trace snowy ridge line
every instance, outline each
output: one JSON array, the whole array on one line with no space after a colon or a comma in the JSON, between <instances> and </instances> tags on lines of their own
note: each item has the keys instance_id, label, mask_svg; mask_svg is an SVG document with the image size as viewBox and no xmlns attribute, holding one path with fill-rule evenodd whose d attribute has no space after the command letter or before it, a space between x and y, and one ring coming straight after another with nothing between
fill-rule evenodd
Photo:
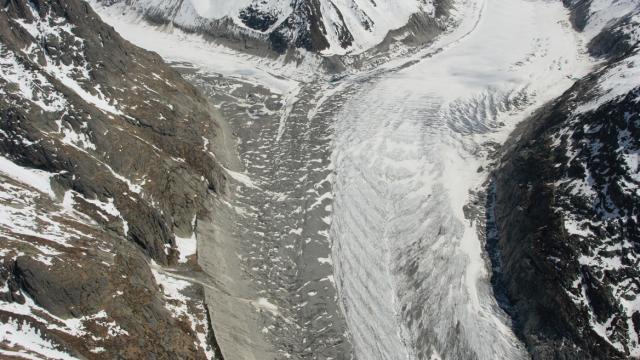
<instances>
[{"instance_id":1,"label":"snowy ridge line","mask_svg":"<svg viewBox=\"0 0 640 360\"><path fill-rule=\"evenodd\" d=\"M141 47L158 53L167 61L173 63L176 67L185 66L195 67L203 73L218 74L228 77L259 84L278 94L284 94L297 87L298 82L308 78L313 69L319 65L319 60L312 56L302 59L302 63L297 65L285 64L283 55L275 60L244 54L224 46L210 42L202 35L189 33L172 26L159 27L147 23L137 14L126 11L126 7L120 3L112 6L105 6L96 0L90 0L89 3L96 12L100 14L104 21L112 26L134 44Z\"/></svg>"},{"instance_id":2,"label":"snowy ridge line","mask_svg":"<svg viewBox=\"0 0 640 360\"><path fill-rule=\"evenodd\" d=\"M426 17L435 20L444 16L435 10L438 5L432 0L382 0L374 2L367 0L318 0L301 2L282 0L263 1L255 0L230 1L210 0L206 1L186 0L181 1L135 0L125 4L139 15L152 17L191 31L226 35L230 37L243 37L264 42L274 42L271 46L274 51L285 51L279 47L284 46L274 39L286 42L286 46L320 53L324 56L352 54L360 54L383 42L391 32L407 25L413 16ZM104 2L108 6L119 6L121 2Z\"/></svg>"},{"instance_id":3,"label":"snowy ridge line","mask_svg":"<svg viewBox=\"0 0 640 360\"><path fill-rule=\"evenodd\" d=\"M361 69L355 69L347 68L337 81L338 87L343 89L345 87L377 80L384 77L385 75L405 69L437 55L463 41L474 32L479 25L486 6L485 1L473 0L457 0L455 7L459 9L466 9L457 15L457 19L451 21L452 25L445 30L445 32L436 38L433 43L418 49L417 51L392 57L380 64L374 64L370 67L365 67ZM332 95L336 95L339 90L335 89ZM326 102L326 97L322 102Z\"/></svg>"}]
</instances>

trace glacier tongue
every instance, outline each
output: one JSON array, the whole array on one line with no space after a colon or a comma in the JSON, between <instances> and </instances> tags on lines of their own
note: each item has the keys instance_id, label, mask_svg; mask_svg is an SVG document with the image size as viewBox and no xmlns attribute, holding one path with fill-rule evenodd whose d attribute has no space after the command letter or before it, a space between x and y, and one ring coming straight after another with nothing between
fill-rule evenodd
<instances>
[{"instance_id":1,"label":"glacier tongue","mask_svg":"<svg viewBox=\"0 0 640 360\"><path fill-rule=\"evenodd\" d=\"M580 40L567 21L568 15L560 3L520 0L507 1L487 0L466 4L472 14L463 17L467 23L438 40L432 55L410 67L390 72L364 85L344 106L337 120L333 159L336 170L333 220L330 234L336 282L356 353L359 359L426 359L439 357L457 359L517 359L527 357L524 348L513 333L508 318L499 307L491 290L481 234L484 224L475 221L464 208L474 200L470 193L479 188L486 179L486 142L502 142L515 125L538 106L560 94L572 84L571 78L585 73L590 64L582 51Z\"/></svg>"}]
</instances>

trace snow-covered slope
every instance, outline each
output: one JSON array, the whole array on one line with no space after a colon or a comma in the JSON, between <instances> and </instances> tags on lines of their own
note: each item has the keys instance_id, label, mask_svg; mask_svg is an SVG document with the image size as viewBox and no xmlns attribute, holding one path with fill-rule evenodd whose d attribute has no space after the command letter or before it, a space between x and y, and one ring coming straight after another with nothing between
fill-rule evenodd
<instances>
[{"instance_id":1,"label":"snow-covered slope","mask_svg":"<svg viewBox=\"0 0 640 360\"><path fill-rule=\"evenodd\" d=\"M201 32L219 39L244 42L244 46L248 49L247 38L256 39L265 43L277 52L284 52L288 47L301 48L327 55L360 53L382 42L391 31L405 27L413 17L424 27L435 26L435 18L444 18L447 1L421 0L321 0L300 1L280 0L263 1L259 0L228 1L224 0L138 0L124 2L108 0L100 3L109 6L119 6L136 11L149 20L156 22L168 22L185 29ZM423 29L418 27L410 29L412 34L398 34L399 38L415 35Z\"/></svg>"}]
</instances>

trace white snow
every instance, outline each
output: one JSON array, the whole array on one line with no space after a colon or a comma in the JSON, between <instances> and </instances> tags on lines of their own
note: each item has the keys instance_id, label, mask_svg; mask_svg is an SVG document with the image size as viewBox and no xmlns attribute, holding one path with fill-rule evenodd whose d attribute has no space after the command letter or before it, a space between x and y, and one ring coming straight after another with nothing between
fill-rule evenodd
<instances>
[{"instance_id":1,"label":"white snow","mask_svg":"<svg viewBox=\"0 0 640 360\"><path fill-rule=\"evenodd\" d=\"M635 43L640 42L640 3L635 0L592 0L589 9L589 19L584 30L585 41L591 40L604 29L612 25L618 20L631 14L628 26L621 30L630 35L630 42ZM640 78L640 54L636 49L636 53L620 62L614 67L605 72L598 83L600 94L591 96L596 99L580 105L576 112L580 113L594 110L607 102L619 97L640 86L637 79ZM636 101L640 102L640 97Z\"/></svg>"},{"instance_id":2,"label":"white snow","mask_svg":"<svg viewBox=\"0 0 640 360\"><path fill-rule=\"evenodd\" d=\"M134 14L119 5L104 7L95 1L91 0L90 4L101 16L103 20L112 26L134 44L148 50L155 51L168 61L188 63L198 67L200 72L220 74L259 84L277 93L286 93L297 86L297 82L274 73L288 74L297 78L303 78L309 74L296 69L295 66L287 66L287 71L276 65L271 61L241 54L230 49L210 42L199 35L186 33L174 27L167 27L161 28L147 24Z\"/></svg>"},{"instance_id":3,"label":"white snow","mask_svg":"<svg viewBox=\"0 0 640 360\"><path fill-rule=\"evenodd\" d=\"M564 221L564 226L568 234L573 234L581 236L588 236L593 234L590 230L586 229L578 222L574 219L569 218L565 218Z\"/></svg>"},{"instance_id":4,"label":"white snow","mask_svg":"<svg viewBox=\"0 0 640 360\"><path fill-rule=\"evenodd\" d=\"M597 35L607 26L612 24L616 20L631 13L635 10L640 9L640 4L635 0L591 0L589 7L589 19L585 27L584 32L586 38L591 39Z\"/></svg>"},{"instance_id":5,"label":"white snow","mask_svg":"<svg viewBox=\"0 0 640 360\"><path fill-rule=\"evenodd\" d=\"M640 61L640 52L636 52L633 56L628 57L612 68L607 70L599 80L598 85L601 95L592 97L595 99L579 106L575 113L581 113L595 110L604 104L610 101L625 95L631 91L640 88ZM636 103L640 103L640 95L635 98Z\"/></svg>"},{"instance_id":6,"label":"white snow","mask_svg":"<svg viewBox=\"0 0 640 360\"><path fill-rule=\"evenodd\" d=\"M118 173L109 165L103 162L96 159L97 160L109 170L113 176L127 184L128 187L130 191L134 193L139 194L141 193L143 189L142 185L133 183L133 182L124 176Z\"/></svg>"},{"instance_id":7,"label":"white snow","mask_svg":"<svg viewBox=\"0 0 640 360\"><path fill-rule=\"evenodd\" d=\"M102 94L98 95L93 95L83 88L77 81L72 78L70 74L74 68L61 65L55 66L50 63L45 69L49 74L53 76L69 89L73 91L86 102L93 105L102 111L116 115L123 115L123 113L114 106L109 103Z\"/></svg>"},{"instance_id":8,"label":"white snow","mask_svg":"<svg viewBox=\"0 0 640 360\"><path fill-rule=\"evenodd\" d=\"M225 168L225 172L232 178L241 184L245 186L250 188L259 189L259 186L255 184L255 183L246 173L242 173L238 172Z\"/></svg>"},{"instance_id":9,"label":"white snow","mask_svg":"<svg viewBox=\"0 0 640 360\"><path fill-rule=\"evenodd\" d=\"M323 53L327 55L340 54L358 54L380 43L390 31L400 28L405 25L413 14L422 14L435 18L435 8L431 0L342 0L319 0L322 16L322 20L329 46ZM294 2L286 0L272 0L268 1L250 0L189 0L182 2L177 2L169 0L136 0L127 3L134 9L141 13L158 13L171 18L176 24L190 28L196 28L205 24L210 20L231 19L237 28L235 31L257 32L244 25L239 17L241 10L251 6L255 9L268 13L276 17L276 21L267 32L277 27L292 14ZM346 48L341 47L340 34L340 29L344 25L353 36L353 43ZM301 29L292 29L293 34Z\"/></svg>"},{"instance_id":10,"label":"white snow","mask_svg":"<svg viewBox=\"0 0 640 360\"><path fill-rule=\"evenodd\" d=\"M71 146L78 147L86 151L89 150L96 150L96 146L91 140L87 134L80 133L75 130L68 124L62 125L62 121L59 121L59 129L64 135L62 142Z\"/></svg>"},{"instance_id":11,"label":"white snow","mask_svg":"<svg viewBox=\"0 0 640 360\"><path fill-rule=\"evenodd\" d=\"M330 192L325 192L317 197L314 203L310 205L307 209L307 211L311 211L312 210L318 206L320 206L325 200L334 198L333 197L333 194Z\"/></svg>"},{"instance_id":12,"label":"white snow","mask_svg":"<svg viewBox=\"0 0 640 360\"><path fill-rule=\"evenodd\" d=\"M176 236L176 245L179 252L179 263L186 263L189 257L196 255L197 251L197 243L196 226L197 218L198 217L194 216L191 224L192 230L192 234L190 237L186 238Z\"/></svg>"},{"instance_id":13,"label":"white snow","mask_svg":"<svg viewBox=\"0 0 640 360\"><path fill-rule=\"evenodd\" d=\"M25 51L26 56L35 56L35 49L39 47L46 63L40 70L44 71L74 92L85 101L103 111L116 115L124 115L117 108L110 103L97 87L92 89L97 94L93 94L82 87L78 80L90 81L89 72L83 51L84 41L73 34L73 27L63 18L56 18L49 12L42 18L30 2L29 8L35 21L29 23L22 19L15 19L37 42ZM68 65L54 59L43 48L43 39L50 37L55 37L62 41L66 41L72 44L80 44L80 46L74 45L75 54L67 54L80 59L78 63ZM65 103L60 100L56 100L49 107L48 111L61 110ZM56 96L54 91L52 96Z\"/></svg>"},{"instance_id":14,"label":"white snow","mask_svg":"<svg viewBox=\"0 0 640 360\"><path fill-rule=\"evenodd\" d=\"M323 52L327 54L357 54L369 49L378 44L385 38L390 31L400 28L407 24L412 14L420 13L435 18L435 9L432 1L406 0L380 0L376 1L366 0L338 0L328 1L321 1L321 10L323 14L324 25L328 32L327 36L331 47ZM334 9L339 9L347 29L353 34L354 42L350 47L345 49L341 47L337 30L334 24L342 24L341 18ZM364 23L369 23L368 30Z\"/></svg>"},{"instance_id":15,"label":"white snow","mask_svg":"<svg viewBox=\"0 0 640 360\"><path fill-rule=\"evenodd\" d=\"M264 310L269 312L276 316L280 315L280 313L277 306L265 298L258 298L258 300L253 302L253 304L256 308L260 310Z\"/></svg>"},{"instance_id":16,"label":"white snow","mask_svg":"<svg viewBox=\"0 0 640 360\"><path fill-rule=\"evenodd\" d=\"M258 2L254 0L236 0L232 1L224 0L189 0L200 16L208 18L218 19L227 16L233 18L237 17L240 11L241 10L253 4ZM262 2L261 8L265 10L287 14L291 11L290 5L290 1L286 0L272 0L267 2Z\"/></svg>"},{"instance_id":17,"label":"white snow","mask_svg":"<svg viewBox=\"0 0 640 360\"><path fill-rule=\"evenodd\" d=\"M179 263L185 263L188 261L188 257L195 255L197 251L197 241L195 233L191 237L185 238L176 236L176 245L179 252Z\"/></svg>"},{"instance_id":18,"label":"white snow","mask_svg":"<svg viewBox=\"0 0 640 360\"><path fill-rule=\"evenodd\" d=\"M49 330L55 330L76 337L81 337L89 334L84 327L87 322L95 323L106 328L109 337L122 336L129 336L128 332L123 329L114 322L105 320L108 315L104 310L91 315L79 318L63 319L52 314L36 304L30 297L26 296L24 304L0 301L0 310L16 315L27 316L32 322L41 324ZM4 343L10 350L1 350L0 354L18 356L36 359L76 359L70 355L64 352L50 340L43 337L42 333L28 322L11 317L5 322L0 322L0 342ZM93 340L101 340L98 336Z\"/></svg>"},{"instance_id":19,"label":"white snow","mask_svg":"<svg viewBox=\"0 0 640 360\"><path fill-rule=\"evenodd\" d=\"M115 207L113 198L109 198L107 203L101 201L97 199L87 199L83 197L84 200L89 203L95 205L99 209L113 217L117 217L121 218L121 215L118 209ZM75 193L76 196L81 196L79 193Z\"/></svg>"},{"instance_id":20,"label":"white snow","mask_svg":"<svg viewBox=\"0 0 640 360\"><path fill-rule=\"evenodd\" d=\"M287 92L284 97L284 111L282 111L281 115L277 134L276 141L280 141L285 129L287 119L290 115L294 105L299 100L297 96L298 96L300 89L298 85Z\"/></svg>"},{"instance_id":21,"label":"white snow","mask_svg":"<svg viewBox=\"0 0 640 360\"><path fill-rule=\"evenodd\" d=\"M1 245L0 254L5 260L25 255L52 267L54 258L71 248L77 248L76 239L92 237L79 230L95 224L90 218L74 209L75 197L80 195L72 191L66 191L61 203L57 204L49 181L53 174L19 166L4 157L0 157L0 228ZM28 322L11 317L0 323L0 342L4 345L0 355L39 359L73 359ZM107 320L107 313L102 311L86 317L66 319L58 318L39 306L28 295L24 304L14 302L0 301L0 311L25 316L51 330L62 332L74 337L80 337L88 335L85 323L90 322L105 327L109 336L125 336L129 334L112 320ZM104 202L96 200L85 200L110 216L120 216L112 201Z\"/></svg>"},{"instance_id":22,"label":"white snow","mask_svg":"<svg viewBox=\"0 0 640 360\"><path fill-rule=\"evenodd\" d=\"M40 15L32 2L27 2L27 9L35 20L34 22L29 23L20 18L14 19L33 37L38 39L42 36L46 37L51 35L59 37L60 31L72 34L73 25L69 24L64 18L56 17L55 18L49 14L46 15L45 19L40 19Z\"/></svg>"},{"instance_id":23,"label":"white snow","mask_svg":"<svg viewBox=\"0 0 640 360\"><path fill-rule=\"evenodd\" d=\"M96 226L94 221L74 208L75 197L80 195L71 191L67 191L62 199L56 199L48 181L53 174L37 170L25 168L15 164L4 157L0 157L0 225L0 236L3 240L3 249L14 249L12 257L19 256L27 252L34 258L46 265L51 266L55 257L59 256L61 252L76 246L75 241L81 238L91 237L83 229ZM97 200L85 200L98 208L105 215L120 217L112 202L104 203ZM0 250L1 256L6 256L12 251Z\"/></svg>"}]
</instances>

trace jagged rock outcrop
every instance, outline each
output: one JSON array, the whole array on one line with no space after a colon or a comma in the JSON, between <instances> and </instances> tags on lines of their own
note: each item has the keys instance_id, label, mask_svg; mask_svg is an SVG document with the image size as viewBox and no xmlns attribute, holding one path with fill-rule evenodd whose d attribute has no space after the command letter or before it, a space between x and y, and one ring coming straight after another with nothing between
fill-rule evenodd
<instances>
[{"instance_id":1,"label":"jagged rock outcrop","mask_svg":"<svg viewBox=\"0 0 640 360\"><path fill-rule=\"evenodd\" d=\"M86 358L144 357L173 358L201 358L213 356L214 349L208 340L209 326L201 289L183 280L172 279L161 266L176 265L191 269L196 267L193 257L186 266L181 244L175 237L191 237L205 197L224 191L225 177L213 154L214 145L223 143L215 112L199 93L156 55L129 44L99 18L85 1L75 0L4 0L0 5L0 166L2 180L0 202L0 325L6 334L0 346L6 356L21 353L44 356L61 353ZM35 334L39 342L29 342L27 334Z\"/></svg>"},{"instance_id":2,"label":"jagged rock outcrop","mask_svg":"<svg viewBox=\"0 0 640 360\"><path fill-rule=\"evenodd\" d=\"M591 1L568 1L575 27L593 37L589 44L590 54L604 58L605 63L590 75L580 80L564 95L539 111L513 134L496 175L496 208L499 231L498 247L501 269L498 285L504 288L512 305L511 310L518 330L534 359L620 359L640 356L640 272L640 238L638 233L639 185L638 151L640 147L640 86L639 7L631 1L593 7Z\"/></svg>"}]
</instances>

